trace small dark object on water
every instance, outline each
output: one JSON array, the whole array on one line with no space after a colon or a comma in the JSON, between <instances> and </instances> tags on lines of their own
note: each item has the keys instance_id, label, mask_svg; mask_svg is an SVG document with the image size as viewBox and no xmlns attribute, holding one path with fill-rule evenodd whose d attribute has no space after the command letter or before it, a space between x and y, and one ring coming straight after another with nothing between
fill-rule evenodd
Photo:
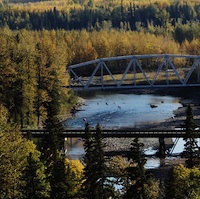
<instances>
[{"instance_id":1,"label":"small dark object on water","mask_svg":"<svg viewBox=\"0 0 200 199\"><path fill-rule=\"evenodd\" d=\"M157 108L157 106L153 104L150 104L150 107L153 108Z\"/></svg>"}]
</instances>

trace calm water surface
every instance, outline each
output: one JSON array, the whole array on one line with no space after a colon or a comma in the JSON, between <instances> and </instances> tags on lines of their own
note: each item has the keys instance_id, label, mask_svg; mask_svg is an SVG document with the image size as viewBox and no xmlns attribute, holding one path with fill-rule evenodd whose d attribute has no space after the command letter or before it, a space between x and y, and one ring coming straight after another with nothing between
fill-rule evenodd
<instances>
[{"instance_id":1,"label":"calm water surface","mask_svg":"<svg viewBox=\"0 0 200 199\"><path fill-rule=\"evenodd\" d=\"M65 127L76 128L84 127L85 119L93 128L98 123L103 127L109 128L132 127L140 127L144 124L153 124L156 122L162 122L166 119L174 116L173 111L182 106L179 102L179 99L171 96L161 96L150 94L144 94L140 95L134 94L129 94L105 92L100 92L96 94L92 93L81 96L85 102L81 108L81 111L78 111L73 119L70 119L65 122ZM150 108L152 104L158 106L155 108Z\"/></svg>"},{"instance_id":2,"label":"calm water surface","mask_svg":"<svg viewBox=\"0 0 200 199\"><path fill-rule=\"evenodd\" d=\"M70 119L65 122L65 127L74 128L84 128L85 123L85 119L89 123L91 127L95 127L98 122L102 127L110 128L133 127L141 127L145 124L153 124L159 122L164 122L168 118L174 116L173 111L177 109L182 106L179 102L179 98L174 97L170 96L161 96L150 94L141 94L141 95L132 93L128 94L121 93L107 92L92 92L90 93L86 93L79 95L83 100L83 105L80 109L74 116L74 118ZM68 155L73 159L81 158L84 154L84 150L80 139L72 140L73 144L68 148ZM157 159L148 159L146 167L156 167L160 165L160 160L156 158ZM156 105L156 108L151 108L150 104ZM178 144L178 148L182 148L182 146Z\"/></svg>"}]
</instances>

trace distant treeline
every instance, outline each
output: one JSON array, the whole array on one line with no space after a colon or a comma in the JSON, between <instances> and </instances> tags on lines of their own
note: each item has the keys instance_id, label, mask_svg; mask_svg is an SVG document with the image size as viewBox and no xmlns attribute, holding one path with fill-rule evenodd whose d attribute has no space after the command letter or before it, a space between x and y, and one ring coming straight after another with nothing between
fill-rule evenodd
<instances>
[{"instance_id":1,"label":"distant treeline","mask_svg":"<svg viewBox=\"0 0 200 199\"><path fill-rule=\"evenodd\" d=\"M2 4L0 14L0 26L3 27L7 26L13 30L19 29L38 30L46 29L49 30L55 29L74 30L78 30L85 29L89 31L95 30L98 31L102 29L109 30L112 28L123 30L140 31L144 31L156 34L156 35L163 34L169 34L175 38L180 44L186 39L190 41L196 38L200 37L200 28L199 24L200 18L200 2L168 1L156 1L152 3L137 2L137 4L132 1L110 1L113 3L98 4L98 2L90 0L91 1L72 1L71 4L61 7L60 6L56 7L56 2L54 8L48 7L41 3L41 7L38 11L38 3L29 4L5 5Z\"/></svg>"}]
</instances>

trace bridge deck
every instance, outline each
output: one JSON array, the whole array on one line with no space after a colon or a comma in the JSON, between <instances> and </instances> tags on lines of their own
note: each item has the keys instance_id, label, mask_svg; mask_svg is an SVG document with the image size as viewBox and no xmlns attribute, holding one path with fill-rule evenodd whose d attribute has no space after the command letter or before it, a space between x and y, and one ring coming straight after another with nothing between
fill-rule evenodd
<instances>
[{"instance_id":1,"label":"bridge deck","mask_svg":"<svg viewBox=\"0 0 200 199\"><path fill-rule=\"evenodd\" d=\"M110 137L115 137L119 138L124 137L131 138L135 137L152 138L173 138L173 137L177 138L181 138L186 137L186 132L183 130L162 130L136 129L102 129L102 136L103 138ZM74 138L84 138L85 134L85 130L83 129L64 129L62 133L59 136L63 138L65 137ZM41 137L48 136L48 132L44 129L30 129L26 130L22 130L22 134L26 136ZM200 138L200 133L199 131L195 131L195 136L196 138ZM91 128L90 132L95 135L96 130Z\"/></svg>"}]
</instances>

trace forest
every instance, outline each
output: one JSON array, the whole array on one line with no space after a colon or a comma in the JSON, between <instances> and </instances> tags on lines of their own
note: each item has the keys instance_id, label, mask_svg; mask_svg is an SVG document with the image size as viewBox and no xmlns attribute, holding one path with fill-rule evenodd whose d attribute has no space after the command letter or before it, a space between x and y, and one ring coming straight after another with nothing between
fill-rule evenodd
<instances>
[{"instance_id":1,"label":"forest","mask_svg":"<svg viewBox=\"0 0 200 199\"><path fill-rule=\"evenodd\" d=\"M165 182L160 182L151 175L144 167L146 160L143 154L143 145L138 139L134 140L130 147L130 152L125 158L118 156L108 159L104 155L104 146L101 134L101 127L97 125L95 137L91 135L89 124L85 125L85 133L84 146L86 153L84 160L70 160L63 155L62 151L63 141L59 136L63 129L62 120L67 118L72 108L78 106L78 99L75 93L67 87L69 83L69 75L67 71L67 66L74 64L105 57L141 54L185 54L200 55L200 2L196 0L185 1L171 0L154 0L150 1L140 0L113 0L109 1L97 0L42 1L35 2L27 1L8 1L0 1L0 39L1 43L0 54L0 199L28 198L32 199L57 199L71 198L75 199L134 198L152 199L161 198L169 199L173 198L178 199L186 198L193 199L199 199L200 195L199 182L200 177L199 162L199 154L194 154L189 150L195 148L195 139L186 139L186 163L172 168ZM28 137L22 136L21 129L44 128L49 132L49 136L36 140L29 135ZM192 110L188 107L186 124L189 134L194 127ZM115 189L115 183L123 187L121 191ZM106 177L109 175L115 177L111 179Z\"/></svg>"},{"instance_id":2,"label":"forest","mask_svg":"<svg viewBox=\"0 0 200 199\"><path fill-rule=\"evenodd\" d=\"M143 1L132 1L118 0L105 2L97 0L91 0L87 1L84 0L80 1L61 1L29 3L14 3L10 4L2 3L0 7L0 27L8 26L12 30L22 29L33 30L40 30L45 29L50 30L54 29L73 30L78 30L85 29L90 32L94 30L99 31L103 29L108 31L112 28L127 31L143 31L155 34L156 35L171 35L177 42L182 43L186 39L190 41L199 37L200 31L199 23L200 17L200 6L198 1L180 1L162 0L145 2Z\"/></svg>"}]
</instances>

